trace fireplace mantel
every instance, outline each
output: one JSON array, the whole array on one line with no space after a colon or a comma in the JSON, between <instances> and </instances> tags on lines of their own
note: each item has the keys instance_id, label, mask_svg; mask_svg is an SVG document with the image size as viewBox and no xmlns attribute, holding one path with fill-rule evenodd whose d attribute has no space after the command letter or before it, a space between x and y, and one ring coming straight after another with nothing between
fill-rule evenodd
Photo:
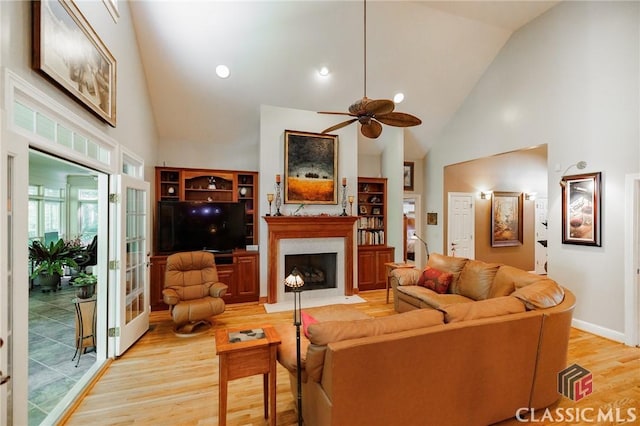
<instances>
[{"instance_id":1,"label":"fireplace mantel","mask_svg":"<svg viewBox=\"0 0 640 426\"><path fill-rule=\"evenodd\" d=\"M345 296L353 295L354 285L353 281L354 247L354 226L357 216L339 216L318 215L314 216L263 216L268 226L268 286L267 303L277 303L277 285L285 278L278 279L279 244L281 239L327 238L340 237L344 239L345 261Z\"/></svg>"}]
</instances>

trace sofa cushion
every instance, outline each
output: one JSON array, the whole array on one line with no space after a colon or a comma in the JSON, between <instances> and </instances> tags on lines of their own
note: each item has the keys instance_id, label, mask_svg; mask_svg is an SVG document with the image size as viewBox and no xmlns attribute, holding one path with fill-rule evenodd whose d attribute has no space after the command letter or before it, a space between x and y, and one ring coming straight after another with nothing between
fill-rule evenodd
<instances>
[{"instance_id":1,"label":"sofa cushion","mask_svg":"<svg viewBox=\"0 0 640 426\"><path fill-rule=\"evenodd\" d=\"M544 279L523 287L515 291L512 295L513 296L523 301L528 309L542 309L555 306L562 302L564 298L564 290L554 281L550 279Z\"/></svg>"},{"instance_id":2,"label":"sofa cushion","mask_svg":"<svg viewBox=\"0 0 640 426\"><path fill-rule=\"evenodd\" d=\"M448 293L444 294L439 294L434 291L421 286L414 285L412 286L402 286L397 288L397 294L398 298L406 301L418 307L423 304L427 307L434 309L438 309L442 306L454 303L464 303L473 301L474 300L461 295Z\"/></svg>"},{"instance_id":3,"label":"sofa cushion","mask_svg":"<svg viewBox=\"0 0 640 426\"><path fill-rule=\"evenodd\" d=\"M498 270L501 265L494 263L488 263L476 260L468 260L465 265L460 274L457 287L453 291L458 294L468 297L474 300L482 300L487 299L490 293L495 276Z\"/></svg>"},{"instance_id":4,"label":"sofa cushion","mask_svg":"<svg viewBox=\"0 0 640 426\"><path fill-rule=\"evenodd\" d=\"M333 342L386 334L427 327L443 324L443 313L435 310L415 310L413 311L383 317L360 320L346 321L334 321L320 322L309 326L310 343L308 347L305 366L308 377L316 381L321 381L326 345Z\"/></svg>"},{"instance_id":5,"label":"sofa cushion","mask_svg":"<svg viewBox=\"0 0 640 426\"><path fill-rule=\"evenodd\" d=\"M509 296L500 297L466 303L460 303L444 306L439 309L444 313L446 323L450 323L469 320L493 317L523 312L526 310L523 302L515 297Z\"/></svg>"},{"instance_id":6,"label":"sofa cushion","mask_svg":"<svg viewBox=\"0 0 640 426\"><path fill-rule=\"evenodd\" d=\"M488 297L497 297L509 295L518 289L525 286L541 280L546 279L546 276L534 274L512 266L504 265L497 270L492 288Z\"/></svg>"},{"instance_id":7,"label":"sofa cushion","mask_svg":"<svg viewBox=\"0 0 640 426\"><path fill-rule=\"evenodd\" d=\"M303 331L304 335L308 338L309 337L308 330L308 326L310 325L318 322L318 320L314 317L305 311L301 311L301 319Z\"/></svg>"},{"instance_id":8,"label":"sofa cushion","mask_svg":"<svg viewBox=\"0 0 640 426\"><path fill-rule=\"evenodd\" d=\"M453 277L449 292L454 293L456 288L459 275L468 259L464 258L459 258L443 255L436 253L431 253L428 260L427 265L428 266L444 271L452 273Z\"/></svg>"},{"instance_id":9,"label":"sofa cushion","mask_svg":"<svg viewBox=\"0 0 640 426\"><path fill-rule=\"evenodd\" d=\"M452 281L453 275L449 272L442 271L438 269L426 266L420 275L417 285L430 289L440 294L446 293Z\"/></svg>"}]
</instances>

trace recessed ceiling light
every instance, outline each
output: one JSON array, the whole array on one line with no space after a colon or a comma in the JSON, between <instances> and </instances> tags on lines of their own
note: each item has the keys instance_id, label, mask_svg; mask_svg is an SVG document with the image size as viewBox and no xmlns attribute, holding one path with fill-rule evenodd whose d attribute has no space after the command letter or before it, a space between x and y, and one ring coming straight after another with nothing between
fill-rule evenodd
<instances>
[{"instance_id":1,"label":"recessed ceiling light","mask_svg":"<svg viewBox=\"0 0 640 426\"><path fill-rule=\"evenodd\" d=\"M395 94L393 100L395 104L401 103L404 99L404 94L400 92Z\"/></svg>"},{"instance_id":2,"label":"recessed ceiling light","mask_svg":"<svg viewBox=\"0 0 640 426\"><path fill-rule=\"evenodd\" d=\"M320 76L324 77L328 76L330 72L329 69L325 66L324 66L320 68L318 72Z\"/></svg>"},{"instance_id":3,"label":"recessed ceiling light","mask_svg":"<svg viewBox=\"0 0 640 426\"><path fill-rule=\"evenodd\" d=\"M218 65L216 68L216 75L219 77L224 79L229 77L230 73L230 72L229 68L225 65Z\"/></svg>"}]
</instances>

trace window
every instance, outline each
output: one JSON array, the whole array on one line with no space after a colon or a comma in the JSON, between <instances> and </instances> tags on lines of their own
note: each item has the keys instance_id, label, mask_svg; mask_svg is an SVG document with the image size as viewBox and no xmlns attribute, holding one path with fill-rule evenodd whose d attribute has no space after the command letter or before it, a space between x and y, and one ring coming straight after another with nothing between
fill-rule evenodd
<instances>
[{"instance_id":1,"label":"window","mask_svg":"<svg viewBox=\"0 0 640 426\"><path fill-rule=\"evenodd\" d=\"M29 185L28 219L28 225L29 239L43 239L46 233L56 233L61 236L64 232L63 220L64 190L62 189L45 187L41 185Z\"/></svg>"},{"instance_id":2,"label":"window","mask_svg":"<svg viewBox=\"0 0 640 426\"><path fill-rule=\"evenodd\" d=\"M78 219L78 227L81 239L83 244L88 244L97 233L98 225L98 193L97 189L78 189Z\"/></svg>"}]
</instances>

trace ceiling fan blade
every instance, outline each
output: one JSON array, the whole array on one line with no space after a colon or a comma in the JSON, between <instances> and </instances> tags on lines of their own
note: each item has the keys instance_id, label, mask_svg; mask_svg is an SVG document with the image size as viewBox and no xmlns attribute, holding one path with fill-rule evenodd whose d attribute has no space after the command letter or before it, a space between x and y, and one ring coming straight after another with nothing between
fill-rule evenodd
<instances>
[{"instance_id":1,"label":"ceiling fan blade","mask_svg":"<svg viewBox=\"0 0 640 426\"><path fill-rule=\"evenodd\" d=\"M379 114L386 114L390 113L395 109L395 105L393 101L384 99L380 99L376 100L369 100L369 102L364 105L364 109L367 114L375 116Z\"/></svg>"},{"instance_id":2,"label":"ceiling fan blade","mask_svg":"<svg viewBox=\"0 0 640 426\"><path fill-rule=\"evenodd\" d=\"M344 127L358 120L355 118L353 119L347 120L330 127L322 131L321 133L325 134Z\"/></svg>"},{"instance_id":3,"label":"ceiling fan blade","mask_svg":"<svg viewBox=\"0 0 640 426\"><path fill-rule=\"evenodd\" d=\"M356 115L351 113L345 112L337 112L323 111L319 111L318 114L324 114L341 115L354 116Z\"/></svg>"},{"instance_id":4,"label":"ceiling fan blade","mask_svg":"<svg viewBox=\"0 0 640 426\"><path fill-rule=\"evenodd\" d=\"M355 115L367 115L372 116L378 114L382 114L389 113L393 111L395 107L393 101L383 99L375 100L364 97L354 103L348 108L349 112Z\"/></svg>"},{"instance_id":5,"label":"ceiling fan blade","mask_svg":"<svg viewBox=\"0 0 640 426\"><path fill-rule=\"evenodd\" d=\"M420 119L412 115L406 113L396 112L386 113L388 114L377 115L375 118L384 124L397 127L409 127L419 125L423 122Z\"/></svg>"},{"instance_id":6,"label":"ceiling fan blade","mask_svg":"<svg viewBox=\"0 0 640 426\"><path fill-rule=\"evenodd\" d=\"M376 139L381 134L382 130L382 125L372 119L368 124L361 124L361 132L364 136L372 139Z\"/></svg>"}]
</instances>

